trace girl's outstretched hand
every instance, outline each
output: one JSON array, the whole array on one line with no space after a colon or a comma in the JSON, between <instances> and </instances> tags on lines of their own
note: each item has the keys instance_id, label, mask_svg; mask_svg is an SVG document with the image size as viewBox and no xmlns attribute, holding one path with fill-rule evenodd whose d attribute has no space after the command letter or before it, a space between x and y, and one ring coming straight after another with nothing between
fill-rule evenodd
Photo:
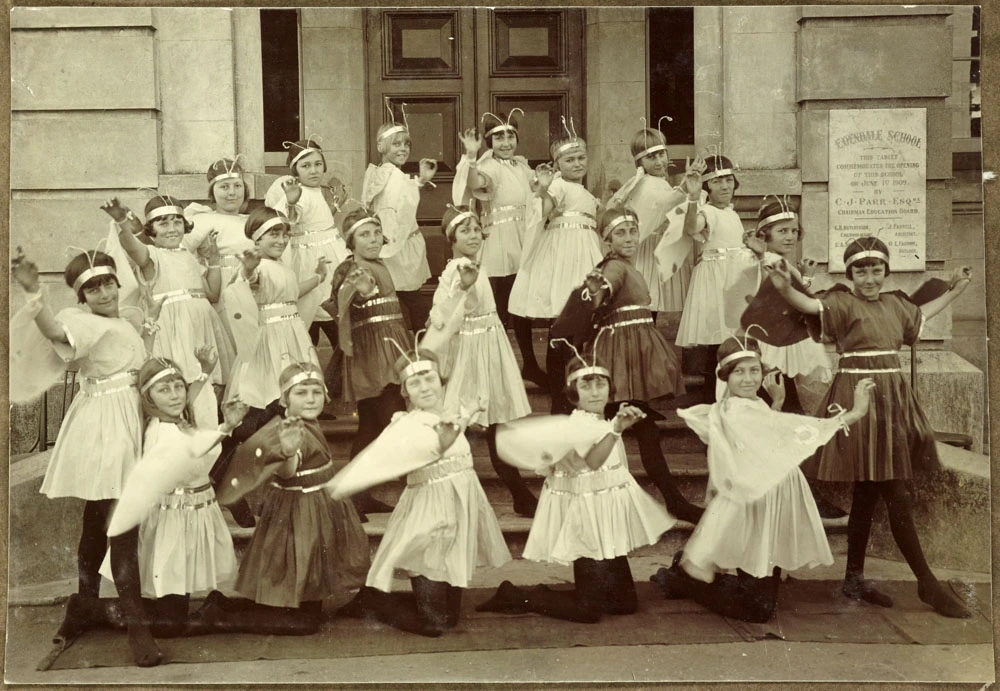
<instances>
[{"instance_id":1,"label":"girl's outstretched hand","mask_svg":"<svg viewBox=\"0 0 1000 691\"><path fill-rule=\"evenodd\" d=\"M818 264L817 260L805 256L801 261L798 262L798 268L803 278L808 279L813 277L816 272Z\"/></svg>"},{"instance_id":2,"label":"girl's outstretched hand","mask_svg":"<svg viewBox=\"0 0 1000 691\"><path fill-rule=\"evenodd\" d=\"M459 137L464 147L466 156L472 161L476 158L483 143L483 140L476 128L470 128L460 133Z\"/></svg>"},{"instance_id":3,"label":"girl's outstretched hand","mask_svg":"<svg viewBox=\"0 0 1000 691\"><path fill-rule=\"evenodd\" d=\"M479 265L474 262L463 262L458 265L458 272L460 280L460 286L462 290L469 290L477 281L479 273Z\"/></svg>"},{"instance_id":4,"label":"girl's outstretched hand","mask_svg":"<svg viewBox=\"0 0 1000 691\"><path fill-rule=\"evenodd\" d=\"M461 423L451 420L443 420L434 426L434 430L438 433L439 449L442 453L451 447L455 442L461 432Z\"/></svg>"},{"instance_id":5,"label":"girl's outstretched hand","mask_svg":"<svg viewBox=\"0 0 1000 691\"><path fill-rule=\"evenodd\" d=\"M302 189L300 183L295 178L282 181L282 188L289 206L296 204L301 199Z\"/></svg>"},{"instance_id":6,"label":"girl's outstretched hand","mask_svg":"<svg viewBox=\"0 0 1000 691\"><path fill-rule=\"evenodd\" d=\"M764 377L762 385L765 391L772 400L772 408L779 411L783 405L785 398L785 391L783 377L782 373L778 370L773 370Z\"/></svg>"},{"instance_id":7,"label":"girl's outstretched hand","mask_svg":"<svg viewBox=\"0 0 1000 691\"><path fill-rule=\"evenodd\" d=\"M762 258L766 252L767 247L765 241L757 235L755 230L749 230L744 233L743 238L744 245L752 251L760 258Z\"/></svg>"},{"instance_id":8,"label":"girl's outstretched hand","mask_svg":"<svg viewBox=\"0 0 1000 691\"><path fill-rule=\"evenodd\" d=\"M706 164L703 158L697 158L693 161L686 157L685 166L685 171L681 185L689 199L699 199L702 189L701 177L706 168Z\"/></svg>"},{"instance_id":9,"label":"girl's outstretched hand","mask_svg":"<svg viewBox=\"0 0 1000 691\"><path fill-rule=\"evenodd\" d=\"M421 183L429 182L433 177L437 170L437 163L434 159L424 158L419 160L419 179Z\"/></svg>"},{"instance_id":10,"label":"girl's outstretched hand","mask_svg":"<svg viewBox=\"0 0 1000 691\"><path fill-rule=\"evenodd\" d=\"M532 191L537 193L546 192L554 180L555 172L551 165L547 163L542 163L536 167L535 174L532 179L531 184Z\"/></svg>"},{"instance_id":11,"label":"girl's outstretched hand","mask_svg":"<svg viewBox=\"0 0 1000 691\"><path fill-rule=\"evenodd\" d=\"M279 426L278 433L281 455L287 458L294 456L300 449L304 433L304 425L301 418L294 416L290 416L283 419Z\"/></svg>"},{"instance_id":12,"label":"girl's outstretched hand","mask_svg":"<svg viewBox=\"0 0 1000 691\"><path fill-rule=\"evenodd\" d=\"M248 411L248 406L238 398L234 398L222 403L223 424L220 429L226 433L230 432L241 424Z\"/></svg>"},{"instance_id":13,"label":"girl's outstretched hand","mask_svg":"<svg viewBox=\"0 0 1000 691\"><path fill-rule=\"evenodd\" d=\"M764 264L763 268L765 272L771 279L775 287L779 292L783 292L791 287L791 281L790 272L786 260L782 259L772 264Z\"/></svg>"},{"instance_id":14,"label":"girl's outstretched hand","mask_svg":"<svg viewBox=\"0 0 1000 691\"><path fill-rule=\"evenodd\" d=\"M950 280L950 289L954 290L958 287L964 288L972 279L972 268L969 266L962 266L954 271Z\"/></svg>"},{"instance_id":15,"label":"girl's outstretched hand","mask_svg":"<svg viewBox=\"0 0 1000 691\"><path fill-rule=\"evenodd\" d=\"M155 323L158 320L167 297L162 297L154 300L152 289L149 285L144 283L140 285L139 289L142 302L145 305L146 311L145 317Z\"/></svg>"},{"instance_id":16,"label":"girl's outstretched hand","mask_svg":"<svg viewBox=\"0 0 1000 691\"><path fill-rule=\"evenodd\" d=\"M100 208L110 215L117 223L123 222L127 217L129 211L128 207L124 206L115 196L105 201Z\"/></svg>"},{"instance_id":17,"label":"girl's outstretched hand","mask_svg":"<svg viewBox=\"0 0 1000 691\"><path fill-rule=\"evenodd\" d=\"M852 412L856 413L859 419L868 413L870 403L871 395L876 386L875 381L871 378L863 378L857 384L854 390L854 399Z\"/></svg>"},{"instance_id":18,"label":"girl's outstretched hand","mask_svg":"<svg viewBox=\"0 0 1000 691\"><path fill-rule=\"evenodd\" d=\"M620 407L615 417L612 421L612 427L615 432L619 434L623 432L638 422L646 417L646 414L638 408L627 403L623 403Z\"/></svg>"},{"instance_id":19,"label":"girl's outstretched hand","mask_svg":"<svg viewBox=\"0 0 1000 691\"><path fill-rule=\"evenodd\" d=\"M240 258L240 260L246 273L249 274L253 272L259 265L262 257L260 250L255 247L245 249Z\"/></svg>"},{"instance_id":20,"label":"girl's outstretched hand","mask_svg":"<svg viewBox=\"0 0 1000 691\"><path fill-rule=\"evenodd\" d=\"M374 277L369 270L361 266L356 266L347 276L345 280L354 287L357 292L364 297L371 295L377 286Z\"/></svg>"},{"instance_id":21,"label":"girl's outstretched hand","mask_svg":"<svg viewBox=\"0 0 1000 691\"><path fill-rule=\"evenodd\" d=\"M202 345L195 348L194 354L205 374L211 374L215 367L218 360L218 356L215 347L211 345Z\"/></svg>"},{"instance_id":22,"label":"girl's outstretched hand","mask_svg":"<svg viewBox=\"0 0 1000 691\"><path fill-rule=\"evenodd\" d=\"M32 293L36 293L40 290L39 279L39 272L36 264L28 259L20 246L16 246L15 257L11 261L11 274L17 282L26 292Z\"/></svg>"}]
</instances>

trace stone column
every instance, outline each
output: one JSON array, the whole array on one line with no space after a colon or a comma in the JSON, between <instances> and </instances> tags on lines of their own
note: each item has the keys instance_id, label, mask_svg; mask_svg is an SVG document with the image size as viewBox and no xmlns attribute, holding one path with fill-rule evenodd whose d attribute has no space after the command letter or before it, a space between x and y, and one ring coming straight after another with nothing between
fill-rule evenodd
<instances>
[{"instance_id":1,"label":"stone column","mask_svg":"<svg viewBox=\"0 0 1000 691\"><path fill-rule=\"evenodd\" d=\"M160 115L162 166L161 172L166 175L189 174L204 174L211 163L222 157L232 157L236 150L234 69L233 64L233 26L230 10L205 8L158 8L153 11L157 31L157 63L160 94ZM179 196L203 198L206 190L189 189L166 190Z\"/></svg>"},{"instance_id":2,"label":"stone column","mask_svg":"<svg viewBox=\"0 0 1000 691\"><path fill-rule=\"evenodd\" d=\"M245 170L260 173L264 172L264 139L260 11L255 8L234 8L232 12L236 134L236 152L242 156L241 162ZM260 190L261 195L267 190Z\"/></svg>"},{"instance_id":3,"label":"stone column","mask_svg":"<svg viewBox=\"0 0 1000 691\"><path fill-rule=\"evenodd\" d=\"M351 186L353 195L359 198L364 171L367 164L367 145L365 87L366 77L363 9L305 8L301 12L303 131L304 136L318 135L325 152L330 172Z\"/></svg>"},{"instance_id":4,"label":"stone column","mask_svg":"<svg viewBox=\"0 0 1000 691\"><path fill-rule=\"evenodd\" d=\"M641 126L640 117L647 117L647 55L645 50L646 30L645 8L607 8L587 9L586 14L586 133L581 133L588 143L589 164L588 189L598 197L607 197L610 185L616 187L633 175L635 168L629 149L630 138Z\"/></svg>"}]
</instances>

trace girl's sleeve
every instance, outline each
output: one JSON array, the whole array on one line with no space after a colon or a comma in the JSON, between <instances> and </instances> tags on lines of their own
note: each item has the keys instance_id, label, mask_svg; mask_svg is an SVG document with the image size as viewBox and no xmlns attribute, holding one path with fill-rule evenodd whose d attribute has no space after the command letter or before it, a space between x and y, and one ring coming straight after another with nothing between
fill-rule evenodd
<instances>
[{"instance_id":1,"label":"girl's sleeve","mask_svg":"<svg viewBox=\"0 0 1000 691\"><path fill-rule=\"evenodd\" d=\"M477 170L486 184L475 189L473 195L477 200L491 200L495 196L500 164L495 161L492 156L484 156L479 161Z\"/></svg>"},{"instance_id":2,"label":"girl's sleeve","mask_svg":"<svg viewBox=\"0 0 1000 691\"><path fill-rule=\"evenodd\" d=\"M625 263L619 260L610 260L600 270L610 286L612 296L618 294L625 284L627 273Z\"/></svg>"},{"instance_id":3,"label":"girl's sleeve","mask_svg":"<svg viewBox=\"0 0 1000 691\"><path fill-rule=\"evenodd\" d=\"M27 403L37 399L64 376L67 361L72 359L72 350L61 344L62 350L57 350L56 345L46 337L37 326L34 320L41 307L42 296L38 295L14 313L11 317L9 327L9 396L12 403Z\"/></svg>"},{"instance_id":4,"label":"girl's sleeve","mask_svg":"<svg viewBox=\"0 0 1000 691\"><path fill-rule=\"evenodd\" d=\"M271 185L266 193L264 201L265 205L281 212L287 215L287 202L282 183L295 179L291 176L285 175L276 179Z\"/></svg>"},{"instance_id":5,"label":"girl's sleeve","mask_svg":"<svg viewBox=\"0 0 1000 691\"><path fill-rule=\"evenodd\" d=\"M678 409L677 413L689 428L697 434L703 443L709 444L709 414L711 410L711 404L700 404L686 409Z\"/></svg>"},{"instance_id":6,"label":"girl's sleeve","mask_svg":"<svg viewBox=\"0 0 1000 691\"><path fill-rule=\"evenodd\" d=\"M548 189L548 195L553 199L554 205L554 213L560 213L565 210L566 197L568 192L568 184L560 177L556 177L552 182Z\"/></svg>"},{"instance_id":7,"label":"girl's sleeve","mask_svg":"<svg viewBox=\"0 0 1000 691\"><path fill-rule=\"evenodd\" d=\"M847 291L839 290L833 290L819 299L821 307L820 319L822 331L822 340L828 342L835 342L846 333L850 317L850 303L852 299Z\"/></svg>"},{"instance_id":8,"label":"girl's sleeve","mask_svg":"<svg viewBox=\"0 0 1000 691\"><path fill-rule=\"evenodd\" d=\"M207 238L210 232L214 229L213 214L202 212L198 213L194 213L192 207L197 206L193 204L185 208L185 217L192 223L193 227L191 231L182 238L182 246L193 254L196 254L199 248ZM206 211L208 211L208 207L200 207Z\"/></svg>"},{"instance_id":9,"label":"girl's sleeve","mask_svg":"<svg viewBox=\"0 0 1000 691\"><path fill-rule=\"evenodd\" d=\"M918 342L920 337L920 333L924 322L924 316L919 306L907 300L896 297L903 329L903 343L908 346L912 345Z\"/></svg>"}]
</instances>

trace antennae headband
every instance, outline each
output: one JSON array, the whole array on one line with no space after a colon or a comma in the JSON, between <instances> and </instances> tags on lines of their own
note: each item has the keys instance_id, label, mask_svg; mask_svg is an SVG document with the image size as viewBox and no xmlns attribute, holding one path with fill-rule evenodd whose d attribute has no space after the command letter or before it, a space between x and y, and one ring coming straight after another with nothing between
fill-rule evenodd
<instances>
[{"instance_id":1,"label":"antennae headband","mask_svg":"<svg viewBox=\"0 0 1000 691\"><path fill-rule=\"evenodd\" d=\"M277 216L265 222L256 230L252 234L251 239L255 241L259 240L263 235L271 229L279 225L287 225L288 223L286 219L280 216Z\"/></svg>"},{"instance_id":2,"label":"antennae headband","mask_svg":"<svg viewBox=\"0 0 1000 691\"><path fill-rule=\"evenodd\" d=\"M89 268L83 271L74 282L73 287L74 292L78 292L83 285L96 276L107 275L116 276L115 270L109 266L98 266Z\"/></svg>"},{"instance_id":3,"label":"antennae headband","mask_svg":"<svg viewBox=\"0 0 1000 691\"><path fill-rule=\"evenodd\" d=\"M754 358L760 359L761 357L760 353L750 350L740 350L725 357L720 361L717 367L717 371L720 371L727 364L736 360L753 357Z\"/></svg>"},{"instance_id":4,"label":"antennae headband","mask_svg":"<svg viewBox=\"0 0 1000 691\"><path fill-rule=\"evenodd\" d=\"M666 151L668 147L664 144L658 144L645 149L634 156L634 160L637 162L646 156L661 151Z\"/></svg>"},{"instance_id":5,"label":"antennae headband","mask_svg":"<svg viewBox=\"0 0 1000 691\"><path fill-rule=\"evenodd\" d=\"M756 228L759 230L766 226L779 221L788 220L794 220L798 218L797 213L790 211L785 211L766 217L757 223Z\"/></svg>"},{"instance_id":6,"label":"antennae headband","mask_svg":"<svg viewBox=\"0 0 1000 691\"><path fill-rule=\"evenodd\" d=\"M147 214L147 222L152 221L157 218L169 215L174 215L183 216L183 211L180 206L172 205L168 205L160 207L154 209Z\"/></svg>"},{"instance_id":7,"label":"antennae headband","mask_svg":"<svg viewBox=\"0 0 1000 691\"><path fill-rule=\"evenodd\" d=\"M142 386L139 393L146 393L156 382L171 376L180 376L181 373L174 367L167 367L152 375Z\"/></svg>"},{"instance_id":8,"label":"antennae headband","mask_svg":"<svg viewBox=\"0 0 1000 691\"><path fill-rule=\"evenodd\" d=\"M571 373L567 378L567 385L571 384L578 379L585 376L596 375L602 376L611 379L610 373L606 368L599 366L590 366L586 367L582 367Z\"/></svg>"},{"instance_id":9,"label":"antennae headband","mask_svg":"<svg viewBox=\"0 0 1000 691\"><path fill-rule=\"evenodd\" d=\"M866 250L854 254L845 261L845 269L861 259L870 258L877 258L889 265L889 255L878 250Z\"/></svg>"}]
</instances>

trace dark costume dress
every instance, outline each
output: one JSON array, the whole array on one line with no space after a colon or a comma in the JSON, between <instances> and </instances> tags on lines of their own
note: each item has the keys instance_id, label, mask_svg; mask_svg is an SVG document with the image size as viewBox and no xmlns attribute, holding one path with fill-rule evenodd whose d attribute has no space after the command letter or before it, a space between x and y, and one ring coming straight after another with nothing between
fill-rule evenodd
<instances>
[{"instance_id":1,"label":"dark costume dress","mask_svg":"<svg viewBox=\"0 0 1000 691\"><path fill-rule=\"evenodd\" d=\"M306 421L298 470L293 477L273 479L268 488L261 514L253 539L241 564L235 589L260 604L277 607L298 607L302 602L317 601L363 585L370 563L368 539L351 502L332 500L322 486L336 473L325 438L317 422ZM275 458L281 455L278 431L281 419L276 417L246 442L256 448L254 453Z\"/></svg>"},{"instance_id":2,"label":"dark costume dress","mask_svg":"<svg viewBox=\"0 0 1000 691\"><path fill-rule=\"evenodd\" d=\"M615 388L615 399L646 401L666 395L684 393L683 377L677 356L660 331L655 327L649 307L650 297L645 280L636 268L626 261L613 255L598 267L610 286L610 290L599 311L598 327L611 326L613 331L603 333L596 341L596 360L609 368Z\"/></svg>"},{"instance_id":3,"label":"dark costume dress","mask_svg":"<svg viewBox=\"0 0 1000 691\"><path fill-rule=\"evenodd\" d=\"M815 457L803 467L806 473L827 481L877 481L910 479L916 471L928 471L940 468L932 429L901 371L898 351L904 345L911 345L918 340L923 317L920 308L900 292L883 292L872 302L845 290L830 291L823 297L821 319L824 340L834 341L841 357L836 374L820 409L825 410L833 403L847 409L852 408L855 385L863 378L871 377L875 382L869 414L853 426L849 436L840 435L818 451Z\"/></svg>"}]
</instances>

